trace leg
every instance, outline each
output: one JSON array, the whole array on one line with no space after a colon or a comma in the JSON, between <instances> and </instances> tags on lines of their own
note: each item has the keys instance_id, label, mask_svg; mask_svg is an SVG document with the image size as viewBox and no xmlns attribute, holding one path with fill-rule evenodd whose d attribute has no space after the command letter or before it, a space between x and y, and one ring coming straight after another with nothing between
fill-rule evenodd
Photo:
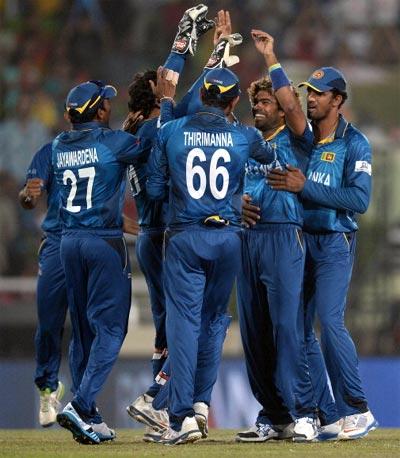
<instances>
[{"instance_id":1,"label":"leg","mask_svg":"<svg viewBox=\"0 0 400 458\"><path fill-rule=\"evenodd\" d=\"M344 324L346 297L351 277L354 258L355 244L355 236L348 242L341 232L324 236L324 243L319 244L319 252L315 254L316 264L316 273L315 300L317 313L321 324L321 340L327 368L331 380L333 391L340 416L344 416L366 412L368 408L366 398L363 391L358 371L358 359L354 344Z\"/></svg>"},{"instance_id":2,"label":"leg","mask_svg":"<svg viewBox=\"0 0 400 458\"><path fill-rule=\"evenodd\" d=\"M153 319L156 331L155 344L155 350L152 361L153 365L153 378L155 378L160 371L165 361L165 350L167 346L166 338L165 323L166 312L165 309L165 300L163 284L163 243L164 231L153 231L141 232L138 237L136 245L136 254L139 265L145 277L148 288ZM149 390L148 394L154 397L158 392L156 385L153 390Z\"/></svg>"},{"instance_id":3,"label":"leg","mask_svg":"<svg viewBox=\"0 0 400 458\"><path fill-rule=\"evenodd\" d=\"M37 289L38 317L38 325L35 338L36 360L37 364L35 376L35 383L40 391L49 388L53 393L58 387L58 373L61 360L61 345L67 308L67 302L64 271L61 265L60 252L60 240L55 241L51 239L46 239L39 255L39 273Z\"/></svg>"},{"instance_id":4,"label":"leg","mask_svg":"<svg viewBox=\"0 0 400 458\"><path fill-rule=\"evenodd\" d=\"M242 234L242 259L237 281L237 297L239 320L248 376L251 389L255 397L263 407L257 419L257 423L272 424L286 424L292 421L291 417L280 396L276 387L274 375L276 368L276 353L271 320L269 312L266 287L259 278L259 257L268 257L269 253L268 247L264 246L262 252L257 239L266 237L262 234L247 231Z\"/></svg>"},{"instance_id":5,"label":"leg","mask_svg":"<svg viewBox=\"0 0 400 458\"><path fill-rule=\"evenodd\" d=\"M201 312L205 282L205 275L198 258L192 251L188 233L184 231L171 236L166 247L165 274L165 286L167 317L166 321L167 339L169 343L169 356L172 376L169 382L169 408L171 426L178 431L184 418L194 416L193 405L194 385L197 363L198 344L201 322Z\"/></svg>"},{"instance_id":6,"label":"leg","mask_svg":"<svg viewBox=\"0 0 400 458\"><path fill-rule=\"evenodd\" d=\"M338 421L340 417L328 383L328 376L323 355L317 338L314 331L315 315L315 287L316 283L315 274L315 266L313 261L314 245L313 235L305 234L305 239L307 248L305 268L304 287L305 319L305 338L308 362L310 369L310 373L318 407L318 413L322 426L334 423Z\"/></svg>"},{"instance_id":7,"label":"leg","mask_svg":"<svg viewBox=\"0 0 400 458\"><path fill-rule=\"evenodd\" d=\"M307 360L304 339L304 322L302 300L302 291L305 255L299 230L292 226L286 225L280 228L273 228L268 234L272 244L269 259L264 258L261 260L262 270L260 277L268 289L268 300L274 332L274 337L277 354L276 383L286 404L294 418L315 417L316 405Z\"/></svg>"},{"instance_id":8,"label":"leg","mask_svg":"<svg viewBox=\"0 0 400 458\"><path fill-rule=\"evenodd\" d=\"M93 236L82 240L81 251L86 262L88 274L87 291L87 318L94 336L86 368L79 387L75 394L74 401L79 407L80 411L89 418L96 417L95 410L95 399L97 394L102 388L117 358L127 331L127 325L130 307L131 284L129 263L124 241L120 238L112 239L103 239Z\"/></svg>"}]
</instances>

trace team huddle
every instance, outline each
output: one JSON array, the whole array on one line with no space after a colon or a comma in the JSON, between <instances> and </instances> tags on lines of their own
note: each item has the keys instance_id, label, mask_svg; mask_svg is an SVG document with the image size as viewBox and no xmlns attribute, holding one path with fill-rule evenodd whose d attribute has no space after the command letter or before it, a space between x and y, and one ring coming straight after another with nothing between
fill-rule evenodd
<instances>
[{"instance_id":1,"label":"team huddle","mask_svg":"<svg viewBox=\"0 0 400 458\"><path fill-rule=\"evenodd\" d=\"M76 442L95 445L116 438L115 431L104 422L95 402L116 360L126 334L131 300L131 272L123 231L137 234L136 257L147 282L155 330L152 385L126 408L129 416L146 425L144 441L173 445L189 443L208 437L208 415L226 334L231 318L228 313L229 297L236 281L239 322L250 388L262 407L252 427L235 435L238 442L264 442L275 438L304 442L363 438L378 425L368 406L359 375L357 353L343 320L355 253L357 225L356 214L366 212L371 194L371 148L365 136L345 119L339 110L347 98L346 80L340 71L332 67L319 68L301 85L307 89L307 116L303 113L297 93L274 53L274 38L260 30L251 30L255 49L264 59L269 75L251 83L248 92L255 126L243 125L233 113L241 94L238 76L228 69L240 60L229 52L243 41L241 35L232 32L229 12L221 10L215 22L206 18L208 7L201 4L184 12L167 61L158 70L136 73L129 88L129 112L121 130L110 130L111 99L118 94L113 86L94 80L77 85L69 93L64 104L71 127L35 153L18 200L25 209L33 208L46 189L48 209L42 228L45 234L39 253L39 272L37 294L39 323L35 340L37 367L34 381L40 392L40 425L58 424L71 431ZM214 49L200 76L179 103L175 101L175 89L189 54L195 55L198 38L214 28ZM69 355L73 398L61 409L64 386L58 379L62 332L68 308L73 329ZM127 180L139 214L137 223L122 215ZM321 324L321 347L314 330L316 316Z\"/></svg>"}]
</instances>

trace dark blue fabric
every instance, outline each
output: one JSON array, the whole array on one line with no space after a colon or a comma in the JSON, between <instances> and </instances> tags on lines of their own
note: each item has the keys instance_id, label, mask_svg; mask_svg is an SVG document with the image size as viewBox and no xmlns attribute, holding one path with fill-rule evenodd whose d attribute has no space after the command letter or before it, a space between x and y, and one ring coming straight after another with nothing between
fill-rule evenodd
<instances>
[{"instance_id":1,"label":"dark blue fabric","mask_svg":"<svg viewBox=\"0 0 400 458\"><path fill-rule=\"evenodd\" d=\"M84 231L70 231L63 234L61 245L61 258L65 273L69 307L73 331L73 340L70 353L70 361L73 384L76 388L74 400L88 417L92 416L95 408L95 397L102 387L117 358L126 333L130 307L131 279L128 255L123 238L105 239Z\"/></svg>"},{"instance_id":2,"label":"dark blue fabric","mask_svg":"<svg viewBox=\"0 0 400 458\"><path fill-rule=\"evenodd\" d=\"M206 377L211 383L215 380L222 347L220 330L226 325L225 318L233 283L239 267L240 257L236 255L240 249L240 232L221 229L186 230L169 233L166 249L165 274L165 287L167 314L166 326L171 372L171 378L169 382L169 411L172 428L179 429L184 417L193 415L193 404L198 395L197 390L203 395L212 389L203 383ZM214 352L203 342L213 335L220 336L213 342Z\"/></svg>"},{"instance_id":3,"label":"dark blue fabric","mask_svg":"<svg viewBox=\"0 0 400 458\"><path fill-rule=\"evenodd\" d=\"M45 238L42 242L39 254L39 270L37 288L37 304L38 324L35 337L36 366L35 379L35 383L41 390L48 387L53 391L57 389L58 385L58 375L61 358L61 346L65 319L68 306L67 299L64 270L61 264L60 253L60 247L61 237L52 235Z\"/></svg>"},{"instance_id":4,"label":"dark blue fabric","mask_svg":"<svg viewBox=\"0 0 400 458\"><path fill-rule=\"evenodd\" d=\"M136 254L139 266L145 277L149 293L151 309L156 332L155 341L155 348L161 350L167 347L165 324L166 313L165 306L165 300L163 284L163 250L164 230L147 230L139 233L136 244Z\"/></svg>"},{"instance_id":5,"label":"dark blue fabric","mask_svg":"<svg viewBox=\"0 0 400 458\"><path fill-rule=\"evenodd\" d=\"M327 393L328 388L321 378L321 374L325 371L324 362L313 328L315 318L318 317L320 323L322 348L327 370L330 378L339 416L342 417L366 411L366 400L358 370L358 358L354 344L346 327L344 321L347 291L350 283L354 259L356 240L355 232L347 234L336 232L328 234L304 234L307 248L304 291L306 312L305 334L311 374L316 391L317 399L321 410L328 419L334 415Z\"/></svg>"},{"instance_id":6,"label":"dark blue fabric","mask_svg":"<svg viewBox=\"0 0 400 458\"><path fill-rule=\"evenodd\" d=\"M26 180L33 178L39 178L43 180L45 189L47 193L47 210L45 218L41 226L44 232L58 234L61 232L60 205L59 188L56 181L52 164L52 146L50 142L41 148L34 156L26 174Z\"/></svg>"},{"instance_id":7,"label":"dark blue fabric","mask_svg":"<svg viewBox=\"0 0 400 458\"><path fill-rule=\"evenodd\" d=\"M267 224L263 231L244 230L242 238L242 261L237 283L238 289L238 305L240 326L251 388L264 409L263 415L269 419L272 424L284 424L288 418L287 411L282 405L282 400L293 418L315 415L316 405L307 362L304 340L304 320L302 302L302 287L305 255L300 230L296 225L282 224Z\"/></svg>"}]
</instances>

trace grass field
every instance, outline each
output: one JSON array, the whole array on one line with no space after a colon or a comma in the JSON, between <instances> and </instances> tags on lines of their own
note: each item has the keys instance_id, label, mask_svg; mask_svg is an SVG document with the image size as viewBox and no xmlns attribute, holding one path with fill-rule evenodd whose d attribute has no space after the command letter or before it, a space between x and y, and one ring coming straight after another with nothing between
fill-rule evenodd
<instances>
[{"instance_id":1,"label":"grass field","mask_svg":"<svg viewBox=\"0 0 400 458\"><path fill-rule=\"evenodd\" d=\"M236 444L233 439L235 432L227 430L211 430L209 438L190 445L184 445L172 447L156 444L146 444L141 440L142 432L130 430L117 430L118 437L114 442L93 446L80 445L73 441L70 432L59 430L0 430L0 457L47 457L51 458L68 457L78 458L83 457L184 457L198 458L231 457L251 457L262 456L286 458L287 457L306 458L319 457L317 458L334 457L338 458L351 457L363 458L368 457L400 457L400 430L390 429L381 429L370 433L368 437L357 441L316 443L310 444L294 444L290 442L274 441L258 444Z\"/></svg>"}]
</instances>

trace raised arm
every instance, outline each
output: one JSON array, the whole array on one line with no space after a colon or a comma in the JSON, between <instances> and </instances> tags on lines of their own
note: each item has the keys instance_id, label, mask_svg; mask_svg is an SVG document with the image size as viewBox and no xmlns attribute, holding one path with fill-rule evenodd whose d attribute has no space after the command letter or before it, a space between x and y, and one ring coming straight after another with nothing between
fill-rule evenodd
<instances>
[{"instance_id":1,"label":"raised arm","mask_svg":"<svg viewBox=\"0 0 400 458\"><path fill-rule=\"evenodd\" d=\"M306 117L302 109L298 98L292 87L288 78L281 65L278 61L274 52L274 38L267 33L260 30L253 29L251 32L256 48L264 57L272 83L276 98L285 114L286 123L293 133L297 136L303 136L307 125Z\"/></svg>"}]
</instances>

